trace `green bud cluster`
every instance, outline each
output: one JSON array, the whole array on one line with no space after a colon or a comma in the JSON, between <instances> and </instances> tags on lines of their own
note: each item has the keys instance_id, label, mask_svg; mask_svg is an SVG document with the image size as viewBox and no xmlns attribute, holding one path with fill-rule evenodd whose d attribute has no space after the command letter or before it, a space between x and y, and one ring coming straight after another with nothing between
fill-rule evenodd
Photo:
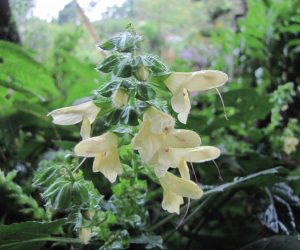
<instances>
[{"instance_id":1,"label":"green bud cluster","mask_svg":"<svg viewBox=\"0 0 300 250\"><path fill-rule=\"evenodd\" d=\"M124 125L134 126L138 125L138 120L141 116L144 110L151 105L153 105L153 101L156 95L156 91L151 82L152 77L164 76L170 73L169 69L158 59L155 56L139 54L139 49L144 38L134 32L124 32L100 44L99 48L110 52L112 54L106 58L97 66L97 70L103 73L111 73L111 81L103 85L96 91L95 102L103 110L104 103L109 107L103 111L106 115L106 125L115 125L119 124Z\"/></svg>"}]
</instances>

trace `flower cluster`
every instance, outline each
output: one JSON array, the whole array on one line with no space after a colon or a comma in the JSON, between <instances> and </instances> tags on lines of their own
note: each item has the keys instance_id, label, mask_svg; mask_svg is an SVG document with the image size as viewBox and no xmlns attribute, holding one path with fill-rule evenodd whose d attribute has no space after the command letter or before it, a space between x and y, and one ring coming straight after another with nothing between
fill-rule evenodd
<instances>
[{"instance_id":1,"label":"flower cluster","mask_svg":"<svg viewBox=\"0 0 300 250\"><path fill-rule=\"evenodd\" d=\"M139 151L142 161L153 167L156 175L164 190L164 194L162 206L166 211L179 213L179 208L183 201L183 197L187 197L193 199L199 199L203 193L199 186L198 186L190 180L189 170L187 166L187 162L193 162L198 163L216 159L220 154L219 148L208 146L200 146L201 140L198 134L193 131L174 128L175 122L173 117L150 106L146 111L138 134L132 140L133 148ZM178 168L181 177L178 177L168 171L169 168Z\"/></svg>"},{"instance_id":2,"label":"flower cluster","mask_svg":"<svg viewBox=\"0 0 300 250\"><path fill-rule=\"evenodd\" d=\"M122 174L123 170L119 155L119 142L115 127L128 126L133 131L132 127L138 126L138 132L133 136L131 144L133 149L138 151L141 161L152 169L163 189L163 196L162 207L169 212L179 214L180 206L183 202L183 197L198 199L204 194L199 185L191 181L188 163L200 163L216 159L220 154L220 150L212 146L201 146L201 140L198 134L193 131L175 128L176 120L169 114L163 111L156 100L156 93L150 81L153 76L158 77L163 76L162 86L173 94L170 103L173 109L178 115L178 120L182 123L186 124L191 107L188 91L205 91L223 85L228 79L227 75L220 71L208 70L186 73L178 72L170 73L165 65L155 57L147 55L136 55L137 44L141 41L140 36L127 32L100 45L102 49L114 51L112 55L108 57L98 66L98 70L105 73L112 73L112 80L100 88L93 100L77 105L58 109L48 113L53 119L53 123L60 125L72 125L82 122L80 134L83 140L75 146L74 152L77 156L95 158L92 167L94 172L101 172L111 183L115 182L118 175ZM102 135L91 137L91 125L98 117L105 120L106 125L111 128ZM180 176L174 174L177 168Z\"/></svg>"}]
</instances>

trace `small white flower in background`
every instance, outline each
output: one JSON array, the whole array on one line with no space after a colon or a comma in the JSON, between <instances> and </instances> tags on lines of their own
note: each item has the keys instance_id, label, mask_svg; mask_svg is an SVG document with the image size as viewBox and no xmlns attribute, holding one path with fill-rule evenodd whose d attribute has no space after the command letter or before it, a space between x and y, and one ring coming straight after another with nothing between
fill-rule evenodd
<instances>
[{"instance_id":1,"label":"small white flower in background","mask_svg":"<svg viewBox=\"0 0 300 250\"><path fill-rule=\"evenodd\" d=\"M113 104L115 107L120 108L127 105L129 96L128 95L126 91L119 88L116 90L115 90L112 96L112 100Z\"/></svg>"},{"instance_id":2,"label":"small white flower in background","mask_svg":"<svg viewBox=\"0 0 300 250\"><path fill-rule=\"evenodd\" d=\"M79 238L82 243L86 245L87 244L88 244L91 238L92 234L91 229L89 228L81 228L79 231Z\"/></svg>"},{"instance_id":3,"label":"small white flower in background","mask_svg":"<svg viewBox=\"0 0 300 250\"><path fill-rule=\"evenodd\" d=\"M48 115L52 116L53 120L52 122L59 125L73 125L82 122L81 130L80 133L83 139L86 139L90 137L91 128L91 124L95 121L97 115L101 109L97 106L95 105L93 101L89 101L81 104L63 108L57 109L49 113Z\"/></svg>"},{"instance_id":4,"label":"small white flower in background","mask_svg":"<svg viewBox=\"0 0 300 250\"><path fill-rule=\"evenodd\" d=\"M228 76L224 72L215 70L201 70L203 71L191 72L175 72L170 74L168 78L164 81L168 89L172 92L173 96L171 100L171 104L174 111L178 113L178 118L180 122L186 124L188 116L190 112L191 106L188 91L192 91L196 92L209 90L224 85L228 80Z\"/></svg>"},{"instance_id":5,"label":"small white flower in background","mask_svg":"<svg viewBox=\"0 0 300 250\"><path fill-rule=\"evenodd\" d=\"M118 150L118 139L116 135L110 131L106 133L96 137L92 137L82 141L76 145L74 151L77 156L90 157L95 157L93 164L93 172L101 172L111 183L115 182L117 175L123 173L122 168L119 157Z\"/></svg>"},{"instance_id":6,"label":"small white flower in background","mask_svg":"<svg viewBox=\"0 0 300 250\"><path fill-rule=\"evenodd\" d=\"M295 151L296 151L296 146L298 145L299 141L297 138L293 137L285 137L284 140L284 149L285 153L290 154Z\"/></svg>"}]
</instances>

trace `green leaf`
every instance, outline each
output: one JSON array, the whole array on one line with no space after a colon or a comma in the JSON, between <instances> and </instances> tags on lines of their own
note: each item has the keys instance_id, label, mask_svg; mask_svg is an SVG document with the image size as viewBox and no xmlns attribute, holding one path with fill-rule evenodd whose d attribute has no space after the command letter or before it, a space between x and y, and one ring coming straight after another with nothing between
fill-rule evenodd
<instances>
[{"instance_id":1,"label":"green leaf","mask_svg":"<svg viewBox=\"0 0 300 250\"><path fill-rule=\"evenodd\" d=\"M77 182L74 182L73 187L72 198L75 204L79 204L79 205L83 203L88 201L89 196L88 189L84 186L85 185Z\"/></svg>"},{"instance_id":2,"label":"green leaf","mask_svg":"<svg viewBox=\"0 0 300 250\"><path fill-rule=\"evenodd\" d=\"M120 118L123 111L120 109L116 109L111 112L109 114L106 118L106 123L110 125L115 125L119 123Z\"/></svg>"},{"instance_id":3,"label":"green leaf","mask_svg":"<svg viewBox=\"0 0 300 250\"><path fill-rule=\"evenodd\" d=\"M27 96L37 96L40 100L48 99L59 94L55 86L54 81L52 77L50 72L41 64L34 59L29 53L22 48L15 44L3 41L0 41L0 54L3 61L0 65L0 84L6 88L11 88L18 92L25 94Z\"/></svg>"},{"instance_id":4,"label":"green leaf","mask_svg":"<svg viewBox=\"0 0 300 250\"><path fill-rule=\"evenodd\" d=\"M69 182L62 186L55 199L53 206L54 209L65 209L69 207L71 203L72 195L72 184L73 183Z\"/></svg>"},{"instance_id":5,"label":"green leaf","mask_svg":"<svg viewBox=\"0 0 300 250\"><path fill-rule=\"evenodd\" d=\"M61 187L68 183L68 182L64 180L58 179L45 190L42 195L44 195L42 196L48 199L54 200L53 197L55 197L57 193L61 190Z\"/></svg>"},{"instance_id":6,"label":"green leaf","mask_svg":"<svg viewBox=\"0 0 300 250\"><path fill-rule=\"evenodd\" d=\"M113 54L105 59L102 63L97 66L97 70L101 71L105 73L107 73L112 72L119 62L123 57L119 56L121 55Z\"/></svg>"},{"instance_id":7,"label":"green leaf","mask_svg":"<svg viewBox=\"0 0 300 250\"><path fill-rule=\"evenodd\" d=\"M130 241L135 244L141 244L145 245L145 249L154 249L152 248L159 249L163 249L163 240L161 236L146 234L142 234L141 236L133 238Z\"/></svg>"},{"instance_id":8,"label":"green leaf","mask_svg":"<svg viewBox=\"0 0 300 250\"><path fill-rule=\"evenodd\" d=\"M170 71L166 65L162 63L159 59L154 56L148 55L140 57L142 62L143 62L143 65L147 66L152 72L154 77L155 76L162 76L166 75L170 73Z\"/></svg>"},{"instance_id":9,"label":"green leaf","mask_svg":"<svg viewBox=\"0 0 300 250\"><path fill-rule=\"evenodd\" d=\"M99 94L105 97L111 97L112 93L117 89L120 84L120 81L111 81L113 82L109 82L101 86L97 91Z\"/></svg>"},{"instance_id":10,"label":"green leaf","mask_svg":"<svg viewBox=\"0 0 300 250\"><path fill-rule=\"evenodd\" d=\"M121 114L121 119L122 123L126 125L137 126L139 124L138 119L138 115L135 109L134 108L129 106L124 109Z\"/></svg>"},{"instance_id":11,"label":"green leaf","mask_svg":"<svg viewBox=\"0 0 300 250\"><path fill-rule=\"evenodd\" d=\"M99 45L100 48L106 50L116 50L119 52L131 52L137 49L138 44L142 41L142 37L138 35L133 34L128 32L123 32L117 36L110 39Z\"/></svg>"},{"instance_id":12,"label":"green leaf","mask_svg":"<svg viewBox=\"0 0 300 250\"><path fill-rule=\"evenodd\" d=\"M253 186L260 187L269 186L277 182L281 182L285 179L281 176L285 174L286 174L286 170L284 168L280 167L276 167L270 169L261 171L244 177L235 177L233 181L228 183L225 183L221 185L217 186L215 186L206 191L205 194L208 195L219 192L223 192L234 188L244 188Z\"/></svg>"},{"instance_id":13,"label":"green leaf","mask_svg":"<svg viewBox=\"0 0 300 250\"><path fill-rule=\"evenodd\" d=\"M0 225L0 249L7 250L22 250L26 249L35 250L41 249L41 248L48 239L52 233L55 233L61 226L65 224L66 220L65 219L61 219L51 222L29 222L19 223L8 225Z\"/></svg>"},{"instance_id":14,"label":"green leaf","mask_svg":"<svg viewBox=\"0 0 300 250\"><path fill-rule=\"evenodd\" d=\"M142 101L146 101L154 99L156 95L156 92L147 84L138 84L136 88L136 98L142 100Z\"/></svg>"},{"instance_id":15,"label":"green leaf","mask_svg":"<svg viewBox=\"0 0 300 250\"><path fill-rule=\"evenodd\" d=\"M114 37L104 42L99 45L98 44L99 48L100 48L104 50L114 50L116 48L116 44L117 44L119 38L118 37Z\"/></svg>"},{"instance_id":16,"label":"green leaf","mask_svg":"<svg viewBox=\"0 0 300 250\"><path fill-rule=\"evenodd\" d=\"M124 78L130 77L132 74L132 69L131 65L130 60L126 58L127 59L124 59L115 67L113 72L116 76Z\"/></svg>"},{"instance_id":17,"label":"green leaf","mask_svg":"<svg viewBox=\"0 0 300 250\"><path fill-rule=\"evenodd\" d=\"M243 247L239 249L241 250L255 250L259 249L268 250L293 250L300 249L300 242L298 236L271 236L273 237L264 238L257 241L251 243Z\"/></svg>"}]
</instances>

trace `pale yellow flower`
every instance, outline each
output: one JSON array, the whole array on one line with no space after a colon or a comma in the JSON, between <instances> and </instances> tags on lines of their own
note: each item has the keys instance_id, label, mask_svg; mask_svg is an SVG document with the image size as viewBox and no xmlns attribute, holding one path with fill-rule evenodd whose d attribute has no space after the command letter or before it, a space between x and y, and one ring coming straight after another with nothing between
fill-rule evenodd
<instances>
[{"instance_id":1,"label":"pale yellow flower","mask_svg":"<svg viewBox=\"0 0 300 250\"><path fill-rule=\"evenodd\" d=\"M191 106L188 94L188 91L204 91L221 86L228 81L228 76L223 72L215 70L201 70L203 71L191 72L177 72L171 73L165 81L165 83L169 90L172 92L173 96L171 100L171 104L174 111L178 113L178 117L179 121L185 124L187 120L188 115L190 112Z\"/></svg>"},{"instance_id":2,"label":"pale yellow flower","mask_svg":"<svg viewBox=\"0 0 300 250\"><path fill-rule=\"evenodd\" d=\"M162 208L166 210L171 213L175 213L179 214L180 210L180 205L183 204L183 197L185 197L193 199L200 199L203 194L203 192L198 185L191 181L183 178L180 178L171 173L167 172L163 177L159 178L159 181L163 188L163 195Z\"/></svg>"},{"instance_id":3,"label":"pale yellow flower","mask_svg":"<svg viewBox=\"0 0 300 250\"><path fill-rule=\"evenodd\" d=\"M82 243L86 245L87 244L88 244L92 236L92 233L90 228L80 228L79 233L79 238Z\"/></svg>"},{"instance_id":4,"label":"pale yellow flower","mask_svg":"<svg viewBox=\"0 0 300 250\"><path fill-rule=\"evenodd\" d=\"M296 146L298 145L299 141L297 138L293 137L286 137L284 140L284 150L287 154L291 154L291 153L296 151Z\"/></svg>"},{"instance_id":5,"label":"pale yellow flower","mask_svg":"<svg viewBox=\"0 0 300 250\"><path fill-rule=\"evenodd\" d=\"M100 136L92 137L82 141L76 145L74 150L76 155L86 157L95 157L93 165L93 172L100 172L111 182L115 182L117 175L122 173L122 167L119 159L118 150L118 139L116 135L112 132L108 132Z\"/></svg>"},{"instance_id":6,"label":"pale yellow flower","mask_svg":"<svg viewBox=\"0 0 300 250\"><path fill-rule=\"evenodd\" d=\"M179 148L169 147L173 145L169 145L168 147L162 148L154 155L149 164L153 166L157 177L160 177L164 175L170 167L173 168L177 168L181 160L183 160L187 162L200 163L213 160L220 156L220 151L218 148L211 146L201 146L186 148Z\"/></svg>"},{"instance_id":7,"label":"pale yellow flower","mask_svg":"<svg viewBox=\"0 0 300 250\"><path fill-rule=\"evenodd\" d=\"M212 160L218 158L220 154L220 150L218 148L209 146L200 146L201 140L198 134L194 131L181 129L174 129L174 119L169 115L151 107L145 112L141 126L139 131L132 141L133 148L138 150L142 161L150 165L154 168L155 173L158 178L162 177L170 167L177 168L181 160L183 159L190 162L203 162Z\"/></svg>"},{"instance_id":8,"label":"pale yellow flower","mask_svg":"<svg viewBox=\"0 0 300 250\"><path fill-rule=\"evenodd\" d=\"M115 107L120 108L127 105L129 97L126 91L122 89L118 88L119 89L115 90L112 96L112 102Z\"/></svg>"},{"instance_id":9,"label":"pale yellow flower","mask_svg":"<svg viewBox=\"0 0 300 250\"><path fill-rule=\"evenodd\" d=\"M143 162L148 162L153 156L156 152L161 146L161 141L163 140L163 136L167 134L174 128L175 124L173 117L166 113L162 112L158 110L153 107L151 107L146 110L143 117L143 121L140 127L139 131L135 136L132 141L133 148L139 151L141 158Z\"/></svg>"},{"instance_id":10,"label":"pale yellow flower","mask_svg":"<svg viewBox=\"0 0 300 250\"><path fill-rule=\"evenodd\" d=\"M73 125L82 122L81 130L80 133L83 139L86 139L90 137L91 128L91 124L95 121L96 117L100 110L100 108L95 105L93 101L89 101L81 104L63 108L57 109L49 113L48 115L52 116L53 120L53 123L60 125Z\"/></svg>"}]
</instances>

